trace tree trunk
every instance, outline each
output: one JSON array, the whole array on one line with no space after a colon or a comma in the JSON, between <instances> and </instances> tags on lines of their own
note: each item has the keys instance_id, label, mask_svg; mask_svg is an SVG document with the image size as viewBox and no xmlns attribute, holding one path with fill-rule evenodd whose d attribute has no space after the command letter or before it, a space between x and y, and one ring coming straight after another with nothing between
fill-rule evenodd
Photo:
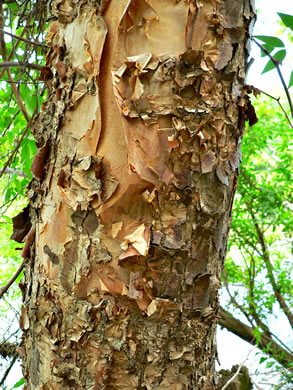
<instances>
[{"instance_id":1,"label":"tree trunk","mask_svg":"<svg viewBox=\"0 0 293 390\"><path fill-rule=\"evenodd\" d=\"M31 258L22 285L24 299L21 321L25 341L23 367L28 389L117 389L121 390L144 389L213 389L215 385L214 359L216 351L215 338L220 277L225 255L233 196L237 180L242 132L249 105L243 89L249 23L255 14L248 1L120 0L54 0L51 7L58 19L49 26L47 38L50 49L41 76L48 84L48 99L34 126L38 152L31 166L35 176L29 191L31 228L22 255Z\"/></svg>"}]
</instances>

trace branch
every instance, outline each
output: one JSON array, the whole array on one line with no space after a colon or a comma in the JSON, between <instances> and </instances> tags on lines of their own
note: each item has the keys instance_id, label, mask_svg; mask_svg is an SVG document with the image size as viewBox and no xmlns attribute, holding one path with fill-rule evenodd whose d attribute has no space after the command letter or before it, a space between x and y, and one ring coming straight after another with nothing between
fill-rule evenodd
<instances>
[{"instance_id":1,"label":"branch","mask_svg":"<svg viewBox=\"0 0 293 390\"><path fill-rule=\"evenodd\" d=\"M252 319L255 321L256 325L262 329L267 338L271 339L272 334L271 333L269 329L261 320L259 316L253 306L249 302L249 306L250 312L246 313L248 312L243 308L243 306L238 303L234 296L230 292L226 277L226 272L224 269L223 274L224 278L224 285L233 305L236 309L239 309L246 318L249 323L253 326L254 326Z\"/></svg>"},{"instance_id":2,"label":"branch","mask_svg":"<svg viewBox=\"0 0 293 390\"><path fill-rule=\"evenodd\" d=\"M241 369L244 365L244 364L248 359L250 355L254 350L257 347L253 347L255 348L250 349L246 357L243 362L239 365L235 373L226 383L221 389L222 390L224 390L228 388L229 384L233 382L234 380L239 374L241 370Z\"/></svg>"},{"instance_id":3,"label":"branch","mask_svg":"<svg viewBox=\"0 0 293 390\"><path fill-rule=\"evenodd\" d=\"M5 172L3 173L8 174L13 174L21 177L25 177L28 178L28 177L25 173L20 170L15 169L11 168L6 168ZM0 176L2 173L3 169L0 169Z\"/></svg>"},{"instance_id":4,"label":"branch","mask_svg":"<svg viewBox=\"0 0 293 390\"><path fill-rule=\"evenodd\" d=\"M31 63L23 61L15 62L7 61L3 61L5 62L0 62L0 68L20 67L27 67L33 69L38 70L40 71L43 67L42 65Z\"/></svg>"},{"instance_id":5,"label":"branch","mask_svg":"<svg viewBox=\"0 0 293 390\"><path fill-rule=\"evenodd\" d=\"M271 263L264 236L263 232L262 232L250 205L246 203L247 208L250 215L252 219L258 236L259 241L261 245L263 254L263 258L267 269L268 277L273 289L276 298L280 306L287 318L293 330L293 315L290 310L286 303L284 298L281 293L279 288L277 285L273 272L273 267Z\"/></svg>"},{"instance_id":6,"label":"branch","mask_svg":"<svg viewBox=\"0 0 293 390\"><path fill-rule=\"evenodd\" d=\"M23 195L23 192L27 186L23 186L20 190L20 191L15 194L15 195L0 206L0 210L4 209L5 206L6 208L5 210L1 212L1 215L5 214L7 210L15 199L20 195Z\"/></svg>"},{"instance_id":7,"label":"branch","mask_svg":"<svg viewBox=\"0 0 293 390\"><path fill-rule=\"evenodd\" d=\"M17 49L21 42L22 41L17 41L16 45L14 47L14 51L12 49L7 59L7 61L10 61L13 57L15 53L13 52ZM25 34L27 27L24 27L21 33L21 37ZM2 77L5 71L5 69L0 72L0 79L2 79ZM0 17L1 19L1 15Z\"/></svg>"},{"instance_id":8,"label":"branch","mask_svg":"<svg viewBox=\"0 0 293 390\"><path fill-rule=\"evenodd\" d=\"M25 129L22 135L18 141L17 144L12 152L10 156L6 162L0 174L0 178L2 177L8 167L8 166L13 158L14 154L16 153L19 148L22 141L26 135L34 119L35 115L37 111L37 107L36 107L33 114L31 118L27 124Z\"/></svg>"},{"instance_id":9,"label":"branch","mask_svg":"<svg viewBox=\"0 0 293 390\"><path fill-rule=\"evenodd\" d=\"M287 119L289 123L291 128L293 129L293 124L290 119L288 115L280 101L280 96L279 98L275 98L275 97L261 90L258 90L262 93L266 95L276 101L277 101L284 114Z\"/></svg>"},{"instance_id":10,"label":"branch","mask_svg":"<svg viewBox=\"0 0 293 390\"><path fill-rule=\"evenodd\" d=\"M32 45L41 47L46 48L48 48L48 46L44 44L37 42L31 41L25 38L23 38L19 36L13 34L1 28L0 27L0 32L4 33L14 38L27 43Z\"/></svg>"},{"instance_id":11,"label":"branch","mask_svg":"<svg viewBox=\"0 0 293 390\"><path fill-rule=\"evenodd\" d=\"M10 287L15 281L22 271L25 265L26 261L26 259L25 258L13 276L7 284L0 289L0 300L6 292L7 292Z\"/></svg>"},{"instance_id":12,"label":"branch","mask_svg":"<svg viewBox=\"0 0 293 390\"><path fill-rule=\"evenodd\" d=\"M227 311L220 307L219 314L220 316L219 325L225 328L245 341L259 348L264 352L280 363L284 367L288 368L292 365L293 359L293 355L273 340L269 338L262 333L260 337L258 344L257 342L254 333L257 329L254 327L250 327L239 320L235 318Z\"/></svg>"},{"instance_id":13,"label":"branch","mask_svg":"<svg viewBox=\"0 0 293 390\"><path fill-rule=\"evenodd\" d=\"M15 84L11 84L11 87L15 96L15 98L20 108L24 115L26 120L29 121L29 116L23 102L19 93L18 89ZM6 61L7 59L7 51L6 47L3 33L0 33L0 45L2 57L7 63L10 63ZM4 28L4 18L2 5L1 4L0 13L0 28ZM9 68L5 66L5 68L9 81L14 81L11 73Z\"/></svg>"},{"instance_id":14,"label":"branch","mask_svg":"<svg viewBox=\"0 0 293 390\"><path fill-rule=\"evenodd\" d=\"M11 343L7 341L3 341L0 345L0 354L3 358L15 356L14 355L16 352L16 348L19 346L15 343Z\"/></svg>"},{"instance_id":15,"label":"branch","mask_svg":"<svg viewBox=\"0 0 293 390\"><path fill-rule=\"evenodd\" d=\"M243 237L243 233L242 235L240 231L236 228L232 229L238 234L240 240L242 240L243 244L247 244L254 249L259 256L262 257L262 253L260 251L251 240L249 240L245 237ZM239 191L242 196L244 194Z\"/></svg>"},{"instance_id":16,"label":"branch","mask_svg":"<svg viewBox=\"0 0 293 390\"><path fill-rule=\"evenodd\" d=\"M228 284L227 279L227 275L225 269L223 271L223 277L224 285L228 294L230 298L232 303L236 309L239 309L249 322L250 322L252 326L253 324L252 320L251 320L249 315L241 305L236 301L235 297L231 294Z\"/></svg>"},{"instance_id":17,"label":"branch","mask_svg":"<svg viewBox=\"0 0 293 390\"><path fill-rule=\"evenodd\" d=\"M15 96L15 98L26 120L29 121L29 119L30 119L24 104L21 97L18 89L15 84L12 84L11 87ZM9 69L6 68L6 71L9 81L13 81L12 75Z\"/></svg>"},{"instance_id":18,"label":"branch","mask_svg":"<svg viewBox=\"0 0 293 390\"><path fill-rule=\"evenodd\" d=\"M10 121L5 129L2 133L2 137L4 137L6 133L9 129L11 125L12 124L19 113L20 111L20 109L19 109L14 113L13 117L10 120Z\"/></svg>"},{"instance_id":19,"label":"branch","mask_svg":"<svg viewBox=\"0 0 293 390\"><path fill-rule=\"evenodd\" d=\"M265 390L265 389L259 386L258 383L256 383L251 377L251 380L253 384L256 388L258 390Z\"/></svg>"},{"instance_id":20,"label":"branch","mask_svg":"<svg viewBox=\"0 0 293 390\"><path fill-rule=\"evenodd\" d=\"M289 91L285 82L279 66L280 62L279 61L274 59L274 57L270 54L268 50L255 40L255 38L252 38L252 39L257 45L270 59L273 63L278 73L279 77L281 81L286 94L289 105L292 118L293 118L293 106L292 101L290 96Z\"/></svg>"},{"instance_id":21,"label":"branch","mask_svg":"<svg viewBox=\"0 0 293 390\"><path fill-rule=\"evenodd\" d=\"M253 183L251 179L245 172L245 168L243 167L241 167L241 174L248 183L251 186L257 190L257 191L262 192L263 190L258 187Z\"/></svg>"},{"instance_id":22,"label":"branch","mask_svg":"<svg viewBox=\"0 0 293 390\"><path fill-rule=\"evenodd\" d=\"M8 375L16 361L19 357L17 353L15 353L14 357L13 357L9 366L5 372L1 380L0 385L1 386L3 385Z\"/></svg>"},{"instance_id":23,"label":"branch","mask_svg":"<svg viewBox=\"0 0 293 390\"><path fill-rule=\"evenodd\" d=\"M2 80L0 81L6 82L12 84L26 84L39 85L44 83L44 81L37 81L33 82L35 81L28 82L19 80L17 81Z\"/></svg>"}]
</instances>

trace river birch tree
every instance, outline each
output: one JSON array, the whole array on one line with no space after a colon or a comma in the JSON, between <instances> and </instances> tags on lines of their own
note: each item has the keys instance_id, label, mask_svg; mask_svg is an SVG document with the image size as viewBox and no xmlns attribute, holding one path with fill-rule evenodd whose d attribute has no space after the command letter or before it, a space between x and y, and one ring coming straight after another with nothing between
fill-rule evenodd
<instances>
[{"instance_id":1,"label":"river birch tree","mask_svg":"<svg viewBox=\"0 0 293 390\"><path fill-rule=\"evenodd\" d=\"M214 389L216 384L214 363L216 354L215 332L219 311L218 292L227 245L232 206L241 156L240 149L245 120L256 121L244 88L245 72L248 49L249 29L255 13L249 0L217 0L53 0L49 5L54 16L47 31L48 55L40 77L47 83L48 97L32 127L38 150L31 166L35 177L29 188L30 205L14 220L14 237L20 240L26 236L22 256L28 260L22 285L23 301L21 320L24 344L20 349L27 389L57 390L62 389L153 390Z\"/></svg>"}]
</instances>

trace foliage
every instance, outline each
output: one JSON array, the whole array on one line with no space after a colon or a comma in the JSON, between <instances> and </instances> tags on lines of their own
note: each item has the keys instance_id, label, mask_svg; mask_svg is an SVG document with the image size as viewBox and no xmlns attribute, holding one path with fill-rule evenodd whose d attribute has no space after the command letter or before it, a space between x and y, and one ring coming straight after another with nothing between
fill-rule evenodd
<instances>
[{"instance_id":1,"label":"foliage","mask_svg":"<svg viewBox=\"0 0 293 390\"><path fill-rule=\"evenodd\" d=\"M12 214L16 215L22 208L26 202L25 191L32 177L30 169L32 159L36 152L36 146L33 136L28 132L18 145L28 121L33 115L34 111L38 112L44 96L43 83L38 80L39 72L29 67L18 67L0 68L0 104L1 132L0 155L0 175L1 179L0 190L1 201L0 212L0 237L2 245L1 257L6 266L0 270L1 280L4 280L2 272L12 271L11 267L15 269L15 248L20 245L10 241L11 229L10 223ZM35 45L38 40L43 41L42 32L45 26L44 12L41 6L41 1L26 2L22 9L16 2L2 2L0 11L0 28L24 39L23 41L0 32L0 41L1 45L0 56L0 62L29 63L41 66L44 61L45 48L41 44ZM6 164L9 159L9 163L6 169ZM19 104L23 102L23 107Z\"/></svg>"},{"instance_id":2,"label":"foliage","mask_svg":"<svg viewBox=\"0 0 293 390\"><path fill-rule=\"evenodd\" d=\"M265 334L290 351L290 347L285 335L279 332L276 336L271 328L271 324L278 319L285 322L288 316L284 307L280 306L280 299L284 300L289 309L293 291L291 248L293 219L292 208L292 152L293 143L290 129L285 119L267 99L254 102L259 118L259 123L246 131L242 144L243 159L234 206L229 245L229 253L226 260L225 273L225 285L230 301L235 308L234 312L255 329L255 337L258 342L261 335ZM266 363L268 368L275 363L262 356L260 363ZM286 380L293 384L293 376L286 371ZM282 329L290 328L289 324L283 324ZM274 352L264 351L274 358ZM282 342L279 337L283 338Z\"/></svg>"},{"instance_id":3,"label":"foliage","mask_svg":"<svg viewBox=\"0 0 293 390\"><path fill-rule=\"evenodd\" d=\"M10 388L9 390L10 390L14 389L19 388L23 385L25 384L25 382L24 378L22 378L14 384L13 387ZM5 386L3 390L8 390L8 387Z\"/></svg>"},{"instance_id":4,"label":"foliage","mask_svg":"<svg viewBox=\"0 0 293 390\"><path fill-rule=\"evenodd\" d=\"M261 50L261 56L265 56L268 55L267 52L272 56L274 60L278 61L280 64L285 59L287 52L284 44L281 39L274 36L268 36L258 35L253 37L256 38L262 42L262 47L266 50ZM287 32L289 39L290 39L293 29L293 16L288 14L278 13L281 20L283 29ZM271 70L275 69L275 64L270 58L261 73L265 73ZM287 86L288 90L293 84L293 70L292 70L289 82Z\"/></svg>"},{"instance_id":5,"label":"foliage","mask_svg":"<svg viewBox=\"0 0 293 390\"><path fill-rule=\"evenodd\" d=\"M16 216L26 203L25 191L32 177L30 169L31 162L36 150L36 145L27 125L30 120L38 111L45 96L43 83L38 80L39 72L34 69L40 67L44 62L45 47L38 43L43 41L43 33L46 22L47 12L47 3L43 0L26 1L22 2L12 1L0 1L0 8L0 109L0 125L1 131L0 154L0 240L1 244L0 267L0 288L9 280L19 266L20 256L16 250L24 245L10 241L12 230L11 217ZM2 329L0 343L7 341L18 344L20 333L18 321L21 300L18 285L21 274L0 302L0 328ZM0 361L2 375L7 373L13 368L14 358ZM14 64L21 63L25 66L13 66L3 67L3 63ZM21 380L13 386L18 389L22 384ZM3 384L0 377L0 388ZM30 67L31 62L36 68ZM3 33L3 28L7 33Z\"/></svg>"},{"instance_id":6,"label":"foliage","mask_svg":"<svg viewBox=\"0 0 293 390\"><path fill-rule=\"evenodd\" d=\"M0 155L0 175L1 179L0 186L0 238L2 246L0 260L0 280L4 282L8 276L14 273L19 261L15 251L20 245L8 239L12 232L11 217L19 212L27 202L25 198L25 191L32 177L30 169L31 162L36 150L35 140L28 131L19 145L19 141L23 138L24 130L36 107L38 112L43 96L42 85L38 79L38 72L28 67L18 67L0 68L0 104L1 132ZM0 62L27 63L33 62L40 65L44 59L45 48L32 43L43 39L41 32L45 24L43 12L38 1L30 3L26 2L24 8L19 8L17 2L2 2L0 6L0 28L20 37L26 41L20 40L0 32ZM5 307L1 306L0 311L5 311Z\"/></svg>"}]
</instances>

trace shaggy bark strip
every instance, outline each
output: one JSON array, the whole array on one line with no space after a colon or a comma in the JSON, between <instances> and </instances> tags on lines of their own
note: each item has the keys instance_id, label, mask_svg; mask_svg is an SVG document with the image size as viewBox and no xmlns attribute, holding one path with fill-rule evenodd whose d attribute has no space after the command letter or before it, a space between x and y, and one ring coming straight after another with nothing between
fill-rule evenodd
<instances>
[{"instance_id":1,"label":"shaggy bark strip","mask_svg":"<svg viewBox=\"0 0 293 390\"><path fill-rule=\"evenodd\" d=\"M247 98L243 90L248 28L254 13L248 1L120 0L81 1L55 0L52 4L53 13L59 18L49 26L47 41L50 48L43 74L49 88L48 99L34 127L38 150L33 169L38 175L29 188L31 225L35 228L35 242L31 245L30 264L22 284L24 299L21 321L25 341L24 372L28 389L90 389L149 390L214 389L215 328L218 311L218 290L226 249L231 209L240 159L240 145L247 108Z\"/></svg>"}]
</instances>

